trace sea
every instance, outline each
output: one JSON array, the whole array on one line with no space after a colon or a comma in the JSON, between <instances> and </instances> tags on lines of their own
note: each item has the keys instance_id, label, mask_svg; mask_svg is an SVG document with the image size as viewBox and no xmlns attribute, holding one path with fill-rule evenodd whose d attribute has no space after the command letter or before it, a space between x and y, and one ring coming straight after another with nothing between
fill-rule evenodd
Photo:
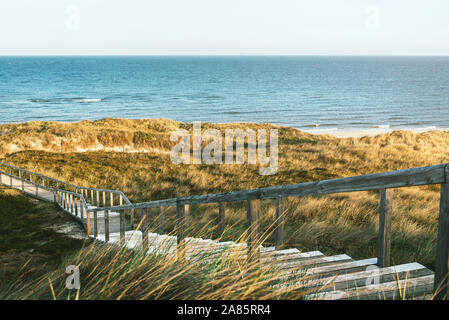
<instances>
[{"instance_id":1,"label":"sea","mask_svg":"<svg viewBox=\"0 0 449 320\"><path fill-rule=\"evenodd\" d=\"M240 122L270 123L297 128L304 131L322 133L346 131L393 130L399 129L418 130L449 129L449 57L443 56L428 57L322 56L64 56L24 56L18 57L0 56L0 123L10 123L39 120L69 122L107 118L166 118L186 122L199 121L217 123Z\"/></svg>"}]
</instances>

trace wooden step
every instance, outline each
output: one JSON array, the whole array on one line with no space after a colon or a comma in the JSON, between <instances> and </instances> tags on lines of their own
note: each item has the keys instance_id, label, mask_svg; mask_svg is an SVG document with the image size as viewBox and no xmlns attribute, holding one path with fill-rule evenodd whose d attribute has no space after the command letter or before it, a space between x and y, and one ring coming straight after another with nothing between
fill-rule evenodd
<instances>
[{"instance_id":1,"label":"wooden step","mask_svg":"<svg viewBox=\"0 0 449 320\"><path fill-rule=\"evenodd\" d=\"M352 299L369 300L376 299L374 300L408 299L412 299L415 297L420 297L427 294L431 294L433 291L434 274L413 278L409 278L396 281L391 281L378 284L373 284L352 289L344 290L338 290L327 292L314 293L306 296L309 299L331 300Z\"/></svg>"},{"instance_id":2,"label":"wooden step","mask_svg":"<svg viewBox=\"0 0 449 320\"><path fill-rule=\"evenodd\" d=\"M402 280L409 278L415 278L433 274L429 269L417 263L410 263L384 268L378 268L374 266L367 268L368 270L322 278L309 279L307 276L293 285L300 287L306 287L317 292L323 292L356 288L360 288L374 281L374 279L380 283Z\"/></svg>"}]
</instances>

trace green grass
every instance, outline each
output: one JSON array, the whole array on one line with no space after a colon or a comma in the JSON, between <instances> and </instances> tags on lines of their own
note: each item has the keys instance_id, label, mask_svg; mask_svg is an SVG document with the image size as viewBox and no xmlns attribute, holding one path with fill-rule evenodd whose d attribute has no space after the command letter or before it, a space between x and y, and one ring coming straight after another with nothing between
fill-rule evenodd
<instances>
[{"instance_id":1,"label":"green grass","mask_svg":"<svg viewBox=\"0 0 449 320\"><path fill-rule=\"evenodd\" d=\"M6 189L1 185L0 193L0 297L15 286L13 279L15 279L20 275L23 281L30 281L51 271L58 267L66 256L78 251L83 246L83 240L73 238L64 233L56 232L57 228L72 226L72 234L78 234L82 232L82 227L70 217L66 215L53 205L36 200L15 191Z\"/></svg>"}]
</instances>

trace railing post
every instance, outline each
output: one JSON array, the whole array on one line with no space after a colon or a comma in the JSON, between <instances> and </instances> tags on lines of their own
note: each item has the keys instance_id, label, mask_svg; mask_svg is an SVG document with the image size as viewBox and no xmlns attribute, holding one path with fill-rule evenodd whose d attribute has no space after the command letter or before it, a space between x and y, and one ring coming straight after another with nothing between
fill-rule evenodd
<instances>
[{"instance_id":1,"label":"railing post","mask_svg":"<svg viewBox=\"0 0 449 320\"><path fill-rule=\"evenodd\" d=\"M73 213L74 211L74 203L73 194L70 194L70 212Z\"/></svg>"},{"instance_id":2,"label":"railing post","mask_svg":"<svg viewBox=\"0 0 449 320\"><path fill-rule=\"evenodd\" d=\"M159 234L163 234L164 228L164 215L163 208L161 205L159 208L158 226L158 230Z\"/></svg>"},{"instance_id":3,"label":"railing post","mask_svg":"<svg viewBox=\"0 0 449 320\"><path fill-rule=\"evenodd\" d=\"M120 218L120 241L121 245L124 245L125 241L125 210L119 210Z\"/></svg>"},{"instance_id":4,"label":"railing post","mask_svg":"<svg viewBox=\"0 0 449 320\"><path fill-rule=\"evenodd\" d=\"M133 208L129 210L130 214L130 223L131 229L134 229L135 212L135 209Z\"/></svg>"},{"instance_id":5,"label":"railing post","mask_svg":"<svg viewBox=\"0 0 449 320\"><path fill-rule=\"evenodd\" d=\"M86 217L87 233L88 238L91 234L91 228L90 217L90 213L88 210L86 213Z\"/></svg>"},{"instance_id":6,"label":"railing post","mask_svg":"<svg viewBox=\"0 0 449 320\"><path fill-rule=\"evenodd\" d=\"M98 236L98 224L97 211L94 211L94 234L95 240Z\"/></svg>"},{"instance_id":7,"label":"railing post","mask_svg":"<svg viewBox=\"0 0 449 320\"><path fill-rule=\"evenodd\" d=\"M114 199L113 194L114 193L110 192L110 206L113 207L114 205Z\"/></svg>"},{"instance_id":8,"label":"railing post","mask_svg":"<svg viewBox=\"0 0 449 320\"><path fill-rule=\"evenodd\" d=\"M106 207L106 192L103 191L103 207Z\"/></svg>"},{"instance_id":9,"label":"railing post","mask_svg":"<svg viewBox=\"0 0 449 320\"><path fill-rule=\"evenodd\" d=\"M121 207L123 204L123 199L122 195L119 195L119 203Z\"/></svg>"},{"instance_id":10,"label":"railing post","mask_svg":"<svg viewBox=\"0 0 449 320\"><path fill-rule=\"evenodd\" d=\"M140 210L142 233L142 246L145 254L146 253L147 253L149 249L148 232L148 221L149 217L148 213L148 209L145 209L141 208Z\"/></svg>"},{"instance_id":11,"label":"railing post","mask_svg":"<svg viewBox=\"0 0 449 320\"><path fill-rule=\"evenodd\" d=\"M80 212L80 216L83 221L84 218L84 211L85 207L84 206L81 202L80 200L81 205L80 203L80 210L81 208Z\"/></svg>"},{"instance_id":12,"label":"railing post","mask_svg":"<svg viewBox=\"0 0 449 320\"><path fill-rule=\"evenodd\" d=\"M275 246L276 250L281 249L284 243L284 230L285 218L284 203L284 199L282 198L276 198L275 229Z\"/></svg>"},{"instance_id":13,"label":"railing post","mask_svg":"<svg viewBox=\"0 0 449 320\"><path fill-rule=\"evenodd\" d=\"M76 216L78 216L78 199L76 196L74 199L75 215Z\"/></svg>"},{"instance_id":14,"label":"railing post","mask_svg":"<svg viewBox=\"0 0 449 320\"><path fill-rule=\"evenodd\" d=\"M391 227L393 204L393 189L382 189L381 194L380 207L378 243L378 265L381 267L389 267L391 259Z\"/></svg>"},{"instance_id":15,"label":"railing post","mask_svg":"<svg viewBox=\"0 0 449 320\"><path fill-rule=\"evenodd\" d=\"M219 239L222 235L224 231L225 227L225 206L223 202L219 202L218 205L219 209L218 220L218 232L217 236Z\"/></svg>"},{"instance_id":16,"label":"railing post","mask_svg":"<svg viewBox=\"0 0 449 320\"><path fill-rule=\"evenodd\" d=\"M434 280L435 298L440 300L443 299L448 299L448 288L449 281L448 277L449 267L449 183L443 183L441 186L440 207L438 228L437 245L437 251Z\"/></svg>"},{"instance_id":17,"label":"railing post","mask_svg":"<svg viewBox=\"0 0 449 320\"><path fill-rule=\"evenodd\" d=\"M10 180L10 186L12 187L13 186L12 179L12 170L13 169L9 168Z\"/></svg>"},{"instance_id":18,"label":"railing post","mask_svg":"<svg viewBox=\"0 0 449 320\"><path fill-rule=\"evenodd\" d=\"M105 241L106 243L109 242L109 210L104 210L104 215L105 231Z\"/></svg>"},{"instance_id":19,"label":"railing post","mask_svg":"<svg viewBox=\"0 0 449 320\"><path fill-rule=\"evenodd\" d=\"M260 199L252 199L247 201L247 213L248 235L248 246L247 255L248 261L258 260L259 256L259 248L260 237L259 233L260 207Z\"/></svg>"},{"instance_id":20,"label":"railing post","mask_svg":"<svg viewBox=\"0 0 449 320\"><path fill-rule=\"evenodd\" d=\"M94 204L94 193L92 189L90 190L91 192L91 200L93 206Z\"/></svg>"},{"instance_id":21,"label":"railing post","mask_svg":"<svg viewBox=\"0 0 449 320\"><path fill-rule=\"evenodd\" d=\"M96 192L96 198L97 206L99 207L101 206L100 201L100 194L98 189Z\"/></svg>"},{"instance_id":22,"label":"railing post","mask_svg":"<svg viewBox=\"0 0 449 320\"><path fill-rule=\"evenodd\" d=\"M185 249L186 227L186 219L189 213L189 205L186 204L184 205L177 203L176 217L177 221L177 225L176 229L177 239L178 255L182 258L184 258L185 254Z\"/></svg>"}]
</instances>

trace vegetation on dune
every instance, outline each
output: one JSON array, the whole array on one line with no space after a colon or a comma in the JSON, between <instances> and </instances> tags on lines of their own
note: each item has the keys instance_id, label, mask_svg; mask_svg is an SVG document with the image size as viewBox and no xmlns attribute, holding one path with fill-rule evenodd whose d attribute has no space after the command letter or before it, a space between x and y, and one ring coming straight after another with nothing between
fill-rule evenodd
<instances>
[{"instance_id":1,"label":"vegetation on dune","mask_svg":"<svg viewBox=\"0 0 449 320\"><path fill-rule=\"evenodd\" d=\"M83 229L76 221L65 215L53 205L38 201L13 190L1 188L0 193L0 299L4 298L27 282L31 281L52 271L60 265L66 256L78 251L83 246Z\"/></svg>"},{"instance_id":2,"label":"vegetation on dune","mask_svg":"<svg viewBox=\"0 0 449 320\"><path fill-rule=\"evenodd\" d=\"M174 143L169 140L171 130L181 127L191 131L191 125L168 120L139 120L105 119L96 122L85 121L78 123L34 122L22 124L9 124L0 126L0 153L4 153L6 162L80 185L120 189L134 202L209 193L320 180L401 169L449 162L449 132L436 131L417 134L405 131L398 131L373 137L339 139L325 135L315 136L288 127L277 127L279 131L279 172L272 176L261 176L256 165L173 165L168 154ZM377 235L379 204L379 192L358 192L333 195L300 198L289 197L286 204L287 212L286 237L287 245L308 251L319 250L326 254L346 253L357 259L373 257L377 255ZM433 269L434 264L439 200L439 186L427 187L396 189L394 199L392 254L393 263L417 261ZM245 203L227 204L225 240L234 240L245 231ZM214 225L219 211L213 204L191 207L192 236L206 225ZM211 127L219 129L232 128L272 128L267 124L202 124L203 130ZM268 200L261 203L264 214L263 228L272 224L275 210L273 202ZM138 151L137 146L145 148L144 152L110 152L98 151L98 143L118 151ZM174 219L174 208L170 208L166 214ZM168 218L166 232L170 231L173 225ZM272 234L266 241L266 245L274 243ZM212 227L207 236L215 236ZM78 147L89 152L75 152Z\"/></svg>"}]
</instances>

